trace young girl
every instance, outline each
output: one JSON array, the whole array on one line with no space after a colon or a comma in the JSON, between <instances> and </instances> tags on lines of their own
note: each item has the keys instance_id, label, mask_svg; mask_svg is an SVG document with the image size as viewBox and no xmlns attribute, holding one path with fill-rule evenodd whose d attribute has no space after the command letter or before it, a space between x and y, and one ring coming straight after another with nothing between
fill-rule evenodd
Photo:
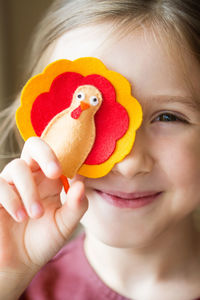
<instances>
[{"instance_id":1,"label":"young girl","mask_svg":"<svg viewBox=\"0 0 200 300\"><path fill-rule=\"evenodd\" d=\"M141 104L143 109L143 123L137 132L134 146L131 153L122 161L115 165L109 174L99 179L90 179L77 176L73 180L67 195L63 192L60 180L61 168L58 161L50 147L39 138L31 138L25 143L20 157L7 164L0 175L0 300L22 299L41 300L85 299L184 300L200 299L200 234L194 216L200 204L200 84L200 2L193 0L80 0L56 0L50 8L46 17L40 25L33 46L31 75L41 72L48 63L63 58L73 60L82 57L91 56L99 58L109 69L119 72L129 80L132 86L132 93ZM80 219L86 233L65 245L77 225ZM10 110L10 114L2 125L2 133L19 103L18 99Z\"/></svg>"}]
</instances>

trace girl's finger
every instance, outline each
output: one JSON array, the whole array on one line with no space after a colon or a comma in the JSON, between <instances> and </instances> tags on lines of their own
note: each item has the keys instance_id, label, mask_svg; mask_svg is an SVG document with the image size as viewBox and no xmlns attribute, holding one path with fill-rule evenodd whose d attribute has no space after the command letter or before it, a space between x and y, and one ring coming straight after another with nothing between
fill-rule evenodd
<instances>
[{"instance_id":1,"label":"girl's finger","mask_svg":"<svg viewBox=\"0 0 200 300\"><path fill-rule=\"evenodd\" d=\"M25 210L20 199L17 194L12 188L4 179L0 177L0 188L1 192L0 199L0 203L4 208L12 217L15 221L20 222L24 221L27 217L26 211Z\"/></svg>"},{"instance_id":2,"label":"girl's finger","mask_svg":"<svg viewBox=\"0 0 200 300\"><path fill-rule=\"evenodd\" d=\"M88 207L88 203L87 199L84 195L84 185L82 182L78 181L74 183L73 183L68 192L66 200L64 204L56 211L55 218L57 225L58 228L65 242L67 240L78 224L81 218L86 211Z\"/></svg>"},{"instance_id":3,"label":"girl's finger","mask_svg":"<svg viewBox=\"0 0 200 300\"><path fill-rule=\"evenodd\" d=\"M28 214L29 214L30 217L35 218L40 217L43 213L43 208L40 202L40 197L31 171L29 167L24 160L20 159L15 159L5 167L1 174L1 175L6 181L15 186L15 188L19 194Z\"/></svg>"},{"instance_id":4,"label":"girl's finger","mask_svg":"<svg viewBox=\"0 0 200 300\"><path fill-rule=\"evenodd\" d=\"M38 137L30 137L26 142L22 151L21 158L25 160L27 164L31 167L32 170L37 170L41 168L45 175L50 178L57 178L61 176L62 172L61 167L57 158L55 154L48 144L40 138Z\"/></svg>"},{"instance_id":5,"label":"girl's finger","mask_svg":"<svg viewBox=\"0 0 200 300\"><path fill-rule=\"evenodd\" d=\"M45 198L57 195L60 195L62 188L62 184L60 179L50 179L46 177L42 180L42 182L38 184L38 188L39 194L41 199L45 199Z\"/></svg>"}]
</instances>

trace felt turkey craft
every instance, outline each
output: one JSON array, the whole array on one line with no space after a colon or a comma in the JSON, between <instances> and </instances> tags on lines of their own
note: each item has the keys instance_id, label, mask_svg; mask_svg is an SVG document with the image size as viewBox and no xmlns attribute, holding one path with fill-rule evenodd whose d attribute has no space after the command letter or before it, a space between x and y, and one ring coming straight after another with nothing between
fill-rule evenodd
<instances>
[{"instance_id":1,"label":"felt turkey craft","mask_svg":"<svg viewBox=\"0 0 200 300\"><path fill-rule=\"evenodd\" d=\"M72 61L64 59L56 61L47 66L42 73L35 76L28 81L23 90L21 96L21 104L16 113L16 117L17 125L22 136L25 140L32 136L39 136L49 144L57 156L61 164L63 173L62 180L64 177L72 178L77 173L87 177L94 178L105 176L113 167L118 162L122 160L125 156L129 154L133 146L136 131L139 127L142 121L142 110L140 104L131 94L131 86L127 79L120 74L116 72L108 70L105 66L98 58L86 57Z\"/></svg>"}]
</instances>

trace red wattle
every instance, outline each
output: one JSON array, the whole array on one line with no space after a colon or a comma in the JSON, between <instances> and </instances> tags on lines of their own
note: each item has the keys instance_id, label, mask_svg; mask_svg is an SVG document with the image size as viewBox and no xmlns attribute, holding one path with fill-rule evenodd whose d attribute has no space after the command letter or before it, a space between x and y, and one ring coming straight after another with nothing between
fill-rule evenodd
<instances>
[{"instance_id":1,"label":"red wattle","mask_svg":"<svg viewBox=\"0 0 200 300\"><path fill-rule=\"evenodd\" d=\"M78 119L82 111L81 108L81 106L79 106L71 112L71 117L75 119Z\"/></svg>"}]
</instances>

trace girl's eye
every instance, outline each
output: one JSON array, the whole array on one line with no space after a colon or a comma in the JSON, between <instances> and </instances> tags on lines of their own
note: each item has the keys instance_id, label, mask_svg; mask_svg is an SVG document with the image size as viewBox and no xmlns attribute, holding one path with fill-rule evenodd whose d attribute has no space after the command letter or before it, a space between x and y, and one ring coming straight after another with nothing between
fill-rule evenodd
<instances>
[{"instance_id":1,"label":"girl's eye","mask_svg":"<svg viewBox=\"0 0 200 300\"><path fill-rule=\"evenodd\" d=\"M180 122L187 123L187 121L171 113L164 113L162 114L161 114L154 119L154 121L165 122Z\"/></svg>"},{"instance_id":2,"label":"girl's eye","mask_svg":"<svg viewBox=\"0 0 200 300\"><path fill-rule=\"evenodd\" d=\"M85 98L85 94L83 92L79 92L76 96L76 99L80 101L84 100Z\"/></svg>"}]
</instances>

